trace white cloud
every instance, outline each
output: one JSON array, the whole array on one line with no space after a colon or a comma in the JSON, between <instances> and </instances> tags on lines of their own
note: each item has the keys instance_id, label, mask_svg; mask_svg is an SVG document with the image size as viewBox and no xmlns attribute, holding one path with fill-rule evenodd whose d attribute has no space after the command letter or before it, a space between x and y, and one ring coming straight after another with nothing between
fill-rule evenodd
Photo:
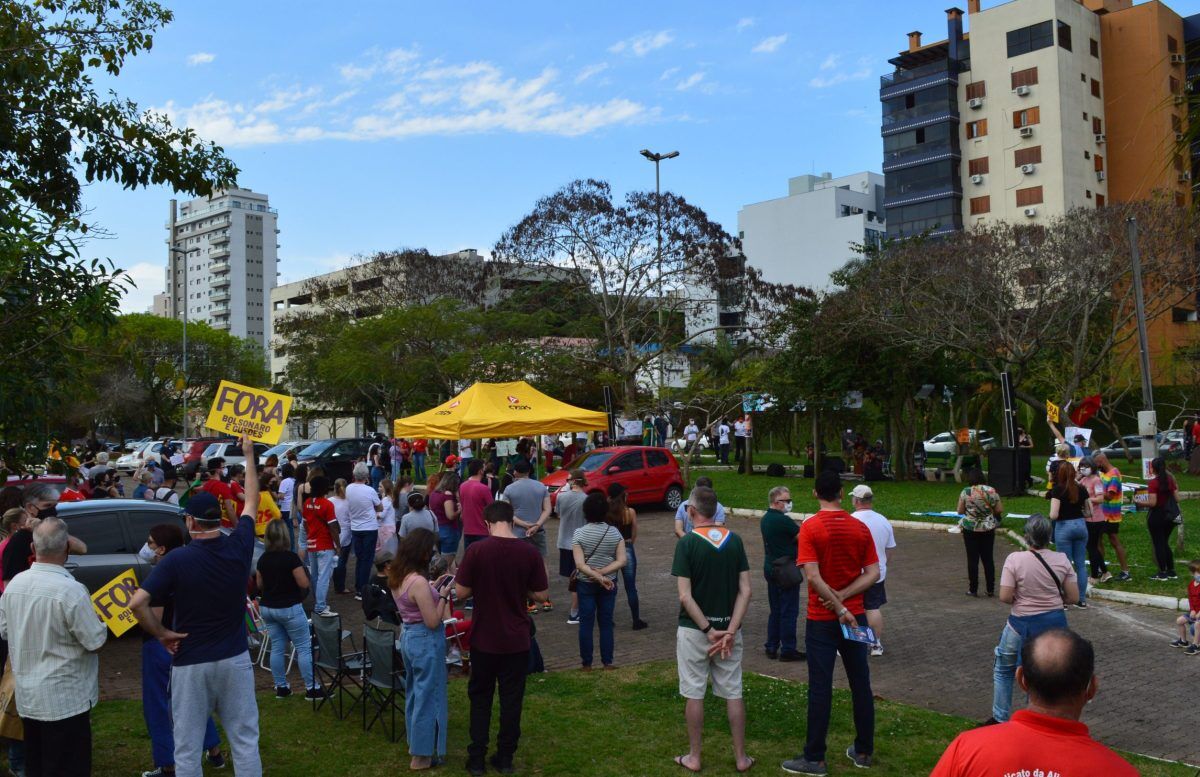
<instances>
[{"instance_id":1,"label":"white cloud","mask_svg":"<svg viewBox=\"0 0 1200 777\"><path fill-rule=\"evenodd\" d=\"M628 50L636 56L641 57L655 50L665 47L674 41L674 35L668 30L664 30L654 33L644 33L616 43L609 47L610 53L621 53Z\"/></svg>"},{"instance_id":2,"label":"white cloud","mask_svg":"<svg viewBox=\"0 0 1200 777\"><path fill-rule=\"evenodd\" d=\"M555 89L560 75L549 67L531 77L512 76L490 61L450 63L438 59L425 62L407 49L388 52L370 52L361 63L350 63L337 70L341 79L355 81L356 86L323 100L321 86L295 87L276 91L255 103L239 103L212 96L190 106L169 102L158 109L207 138L229 147L301 142L324 139L359 141L394 139L416 136L508 132L580 136L611 126L645 122L658 114L658 110L625 98L586 101L571 99ZM694 86L704 74L698 74L689 86Z\"/></svg>"},{"instance_id":3,"label":"white cloud","mask_svg":"<svg viewBox=\"0 0 1200 777\"><path fill-rule=\"evenodd\" d=\"M705 79L705 72L696 72L677 83L675 88L680 91L686 91L698 85Z\"/></svg>"},{"instance_id":4,"label":"white cloud","mask_svg":"<svg viewBox=\"0 0 1200 777\"><path fill-rule=\"evenodd\" d=\"M206 52L197 52L187 57L187 64L190 66L196 66L210 63L214 61L216 57L214 54Z\"/></svg>"},{"instance_id":5,"label":"white cloud","mask_svg":"<svg viewBox=\"0 0 1200 777\"><path fill-rule=\"evenodd\" d=\"M833 74L829 75L815 75L809 82L810 87L821 89L836 86L847 82L864 80L870 78L873 72L872 61L868 58L860 58L856 64L856 69L851 70L849 66L841 66L838 56L831 54L820 64L820 72Z\"/></svg>"},{"instance_id":6,"label":"white cloud","mask_svg":"<svg viewBox=\"0 0 1200 777\"><path fill-rule=\"evenodd\" d=\"M828 71L836 68L840 58L836 53L831 53L823 60L820 66L820 71Z\"/></svg>"},{"instance_id":7,"label":"white cloud","mask_svg":"<svg viewBox=\"0 0 1200 777\"><path fill-rule=\"evenodd\" d=\"M735 27L738 32L742 31L753 26L756 20L752 17L743 17L738 20Z\"/></svg>"},{"instance_id":8,"label":"white cloud","mask_svg":"<svg viewBox=\"0 0 1200 777\"><path fill-rule=\"evenodd\" d=\"M608 63L598 63L584 67L574 79L574 83L578 85L603 72L609 68Z\"/></svg>"},{"instance_id":9,"label":"white cloud","mask_svg":"<svg viewBox=\"0 0 1200 777\"><path fill-rule=\"evenodd\" d=\"M146 262L140 262L128 268L124 268L134 285L123 296L120 303L120 310L124 313L142 313L147 312L152 308L154 295L164 291L166 259L166 253L164 249L162 264L154 264Z\"/></svg>"},{"instance_id":10,"label":"white cloud","mask_svg":"<svg viewBox=\"0 0 1200 777\"><path fill-rule=\"evenodd\" d=\"M787 40L788 36L786 33L765 38L752 48L752 53L772 53L779 49Z\"/></svg>"},{"instance_id":11,"label":"white cloud","mask_svg":"<svg viewBox=\"0 0 1200 777\"><path fill-rule=\"evenodd\" d=\"M679 67L672 67L665 70L661 75L659 80L664 81L668 80L681 70Z\"/></svg>"}]
</instances>

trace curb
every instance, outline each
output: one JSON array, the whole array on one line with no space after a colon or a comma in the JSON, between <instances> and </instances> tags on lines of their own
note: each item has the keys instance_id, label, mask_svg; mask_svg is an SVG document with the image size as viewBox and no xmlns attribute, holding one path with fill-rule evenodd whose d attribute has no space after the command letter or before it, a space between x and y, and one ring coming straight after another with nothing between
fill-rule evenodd
<instances>
[{"instance_id":1,"label":"curb","mask_svg":"<svg viewBox=\"0 0 1200 777\"><path fill-rule=\"evenodd\" d=\"M1177 611L1189 611L1189 603L1186 597L1180 598L1169 596L1100 588L1092 586L1088 590L1088 597L1117 602ZM904 520L891 520L892 527L914 530L946 532L948 528L955 524ZM761 517L761 512L744 508L728 508L726 513L733 517L747 519L757 519ZM1022 548L1026 546L1023 537L1011 529L1002 529L1004 535ZM810 514L790 513L789 517L799 521L806 519Z\"/></svg>"}]
</instances>

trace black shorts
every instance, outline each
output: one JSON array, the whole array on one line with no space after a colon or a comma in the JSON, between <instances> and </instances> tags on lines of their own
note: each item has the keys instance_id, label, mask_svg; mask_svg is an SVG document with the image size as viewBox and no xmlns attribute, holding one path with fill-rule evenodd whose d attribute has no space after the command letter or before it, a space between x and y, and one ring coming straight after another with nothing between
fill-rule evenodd
<instances>
[{"instance_id":1,"label":"black shorts","mask_svg":"<svg viewBox=\"0 0 1200 777\"><path fill-rule=\"evenodd\" d=\"M1120 522L1105 521L1101 526L1101 532L1104 534L1114 535L1118 534L1121 526Z\"/></svg>"},{"instance_id":2,"label":"black shorts","mask_svg":"<svg viewBox=\"0 0 1200 777\"><path fill-rule=\"evenodd\" d=\"M569 577L576 569L576 567L572 550L559 549L560 563L559 575L563 577Z\"/></svg>"},{"instance_id":3,"label":"black shorts","mask_svg":"<svg viewBox=\"0 0 1200 777\"><path fill-rule=\"evenodd\" d=\"M880 609L882 605L886 604L887 600L884 581L880 581L871 586L863 595L864 610L876 610Z\"/></svg>"}]
</instances>

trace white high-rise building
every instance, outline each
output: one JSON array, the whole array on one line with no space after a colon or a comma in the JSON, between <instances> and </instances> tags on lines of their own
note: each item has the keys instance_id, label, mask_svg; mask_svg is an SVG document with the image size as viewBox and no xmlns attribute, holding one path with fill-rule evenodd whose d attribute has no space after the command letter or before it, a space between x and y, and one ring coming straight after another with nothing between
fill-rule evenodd
<instances>
[{"instance_id":1,"label":"white high-rise building","mask_svg":"<svg viewBox=\"0 0 1200 777\"><path fill-rule=\"evenodd\" d=\"M277 211L269 206L267 195L244 189L233 189L180 204L171 199L167 225L169 258L166 276L166 314L175 318L182 318L185 303L189 321L203 321L214 327L254 341L266 349L270 340L270 294L277 281Z\"/></svg>"}]
</instances>

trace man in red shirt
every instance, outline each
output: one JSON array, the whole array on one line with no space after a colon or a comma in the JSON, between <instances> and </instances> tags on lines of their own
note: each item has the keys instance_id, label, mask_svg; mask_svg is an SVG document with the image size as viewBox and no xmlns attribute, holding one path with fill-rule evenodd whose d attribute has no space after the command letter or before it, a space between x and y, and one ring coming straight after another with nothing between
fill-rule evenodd
<instances>
[{"instance_id":1,"label":"man in red shirt","mask_svg":"<svg viewBox=\"0 0 1200 777\"><path fill-rule=\"evenodd\" d=\"M483 481L485 464L480 458L468 460L467 469L468 476L459 487L460 512L464 535L464 551L474 543L487 538L488 528L484 518L484 508L495 501L490 489Z\"/></svg>"},{"instance_id":2,"label":"man in red shirt","mask_svg":"<svg viewBox=\"0 0 1200 777\"><path fill-rule=\"evenodd\" d=\"M208 479L200 486L200 490L210 493L217 499L221 507L221 526L230 528L236 525L238 513L236 511L233 492L228 483L224 482L222 478L227 475L223 458L211 458L208 463Z\"/></svg>"},{"instance_id":3,"label":"man in red shirt","mask_svg":"<svg viewBox=\"0 0 1200 777\"><path fill-rule=\"evenodd\" d=\"M1083 709L1097 692L1097 680L1094 674L1094 651L1091 643L1069 630L1059 628L1043 632L1023 645L1021 666L1017 668L1016 681L1029 697L1027 709L1014 712L1009 722L974 729L961 734L948 746L930 777L987 777L1004 774L1042 774L1060 777L1133 777L1139 773L1115 753L1090 737L1087 726L1079 722Z\"/></svg>"},{"instance_id":4,"label":"man in red shirt","mask_svg":"<svg viewBox=\"0 0 1200 777\"><path fill-rule=\"evenodd\" d=\"M832 702L832 682L835 658L841 655L851 689L856 738L845 754L860 768L871 766L874 731L874 709L868 665L869 644L848 639L841 627L867 627L862 594L879 579L879 565L873 538L867 526L841 508L842 484L838 473L827 471L817 477L814 492L821 509L803 523L799 534L797 564L803 566L809 589L805 642L809 675L807 739L803 752L781 765L784 771L795 774L826 775L826 741Z\"/></svg>"}]
</instances>

